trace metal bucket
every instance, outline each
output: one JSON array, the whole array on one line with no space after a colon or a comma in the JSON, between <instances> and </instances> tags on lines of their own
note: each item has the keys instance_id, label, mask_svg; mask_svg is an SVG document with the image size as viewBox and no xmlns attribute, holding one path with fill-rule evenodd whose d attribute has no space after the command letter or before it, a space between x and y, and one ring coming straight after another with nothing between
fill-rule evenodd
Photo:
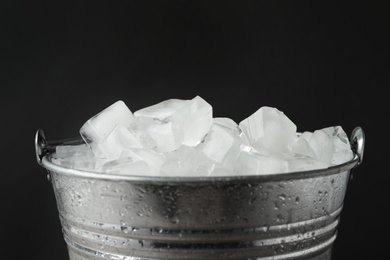
<instances>
[{"instance_id":1,"label":"metal bucket","mask_svg":"<svg viewBox=\"0 0 390 260\"><path fill-rule=\"evenodd\" d=\"M353 159L344 164L320 170L260 176L222 177L193 178L189 177L148 177L108 175L65 168L52 163L50 149L54 145L47 142L41 130L37 132L36 140L37 158L39 163L48 170L55 194L64 236L71 260L102 259L126 260L157 259L255 259L263 260L302 259L320 260L331 259L331 249L337 234L337 228L351 169L361 164L364 147L364 135L361 128L356 128L351 135L351 144L355 154Z\"/></svg>"}]
</instances>

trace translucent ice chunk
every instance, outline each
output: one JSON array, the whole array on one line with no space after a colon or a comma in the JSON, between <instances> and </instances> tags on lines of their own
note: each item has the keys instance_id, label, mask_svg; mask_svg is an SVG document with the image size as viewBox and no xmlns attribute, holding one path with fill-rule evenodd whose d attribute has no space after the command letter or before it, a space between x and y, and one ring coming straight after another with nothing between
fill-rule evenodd
<instances>
[{"instance_id":1,"label":"translucent ice chunk","mask_svg":"<svg viewBox=\"0 0 390 260\"><path fill-rule=\"evenodd\" d=\"M93 152L98 152L95 145L99 142L109 133L113 130L116 125L122 125L125 127L130 128L134 127L134 118L132 112L128 108L123 101L118 101L113 104L102 111L88 120L80 129L80 133L85 142L90 146Z\"/></svg>"},{"instance_id":2,"label":"translucent ice chunk","mask_svg":"<svg viewBox=\"0 0 390 260\"><path fill-rule=\"evenodd\" d=\"M62 166L83 170L104 172L109 174L163 176L221 176L273 174L319 169L349 161L353 156L346 134L339 126L326 128L312 132L307 132L297 135L295 124L276 108L263 107L237 125L231 118L212 118L212 108L202 97L197 96L190 100L170 99L137 111L133 114L122 101L118 101L90 119L81 127L80 132L87 145L58 147L53 155L53 162Z\"/></svg>"},{"instance_id":3,"label":"translucent ice chunk","mask_svg":"<svg viewBox=\"0 0 390 260\"><path fill-rule=\"evenodd\" d=\"M89 148L86 144L82 145L75 145L57 146L56 151L53 155L52 162L55 164L66 167L80 170L93 171L102 164L107 161L100 158L95 158L93 154Z\"/></svg>"},{"instance_id":4,"label":"translucent ice chunk","mask_svg":"<svg viewBox=\"0 0 390 260\"><path fill-rule=\"evenodd\" d=\"M94 171L107 161L107 160L100 158L96 158L87 156L85 157L73 157L72 162L72 168L79 170L90 171Z\"/></svg>"},{"instance_id":5,"label":"translucent ice chunk","mask_svg":"<svg viewBox=\"0 0 390 260\"><path fill-rule=\"evenodd\" d=\"M235 121L229 118L223 117L215 117L217 118L213 118L213 123L223 126L232 131L241 138L244 144L249 145L251 144L241 129Z\"/></svg>"},{"instance_id":6,"label":"translucent ice chunk","mask_svg":"<svg viewBox=\"0 0 390 260\"><path fill-rule=\"evenodd\" d=\"M167 152L175 150L181 145L194 146L198 144L210 129L212 120L212 109L210 105L198 96L191 100L185 100L171 99L137 111L134 114L136 118L141 138L145 146L158 152Z\"/></svg>"},{"instance_id":7,"label":"translucent ice chunk","mask_svg":"<svg viewBox=\"0 0 390 260\"><path fill-rule=\"evenodd\" d=\"M101 171L105 173L111 174L128 175L149 175L151 174L151 170L149 166L145 161L136 159L133 157L123 157L121 158L109 161L102 165L99 169Z\"/></svg>"},{"instance_id":8,"label":"translucent ice chunk","mask_svg":"<svg viewBox=\"0 0 390 260\"><path fill-rule=\"evenodd\" d=\"M282 153L284 154L279 154L278 157L283 159L287 161L288 163L288 172L308 171L310 170L323 169L328 167L327 163L322 162L310 157L304 155L298 154L286 153Z\"/></svg>"},{"instance_id":9,"label":"translucent ice chunk","mask_svg":"<svg viewBox=\"0 0 390 260\"><path fill-rule=\"evenodd\" d=\"M249 117L240 122L239 126L253 147L257 149L265 148L276 153L291 150L293 142L296 136L296 125L283 113L275 108L267 107L262 107Z\"/></svg>"},{"instance_id":10,"label":"translucent ice chunk","mask_svg":"<svg viewBox=\"0 0 390 260\"><path fill-rule=\"evenodd\" d=\"M295 158L288 161L289 165L289 172L306 171L320 169L324 169L328 167L328 165L327 164L309 157L302 157L298 158Z\"/></svg>"},{"instance_id":11,"label":"translucent ice chunk","mask_svg":"<svg viewBox=\"0 0 390 260\"><path fill-rule=\"evenodd\" d=\"M308 156L314 158L316 157L316 155L314 151L309 144L308 140L306 139L308 134L305 134L305 133L300 136L296 138L292 145L292 152L298 154Z\"/></svg>"},{"instance_id":12,"label":"translucent ice chunk","mask_svg":"<svg viewBox=\"0 0 390 260\"><path fill-rule=\"evenodd\" d=\"M332 157L332 153L334 150L334 144L329 135L325 132L321 130L317 130L315 131L314 131L310 139L309 143L310 145L313 149L315 153L315 158L329 165L331 165Z\"/></svg>"},{"instance_id":13,"label":"translucent ice chunk","mask_svg":"<svg viewBox=\"0 0 390 260\"><path fill-rule=\"evenodd\" d=\"M165 159L165 155L155 153L154 151L148 149L138 148L133 148L129 149L124 149L120 155L120 158L124 158L129 157L133 158L133 160L141 160L145 162L150 168L150 173L157 175L159 174L161 166L163 163Z\"/></svg>"},{"instance_id":14,"label":"translucent ice chunk","mask_svg":"<svg viewBox=\"0 0 390 260\"><path fill-rule=\"evenodd\" d=\"M117 159L120 155L123 150L127 148L142 148L140 141L132 132L122 125L116 125L110 133L106 134L104 138L95 145L99 148L99 151L103 154L105 158L113 159Z\"/></svg>"},{"instance_id":15,"label":"translucent ice chunk","mask_svg":"<svg viewBox=\"0 0 390 260\"><path fill-rule=\"evenodd\" d=\"M302 133L299 137L299 138L303 138L304 139L308 142L309 142L312 135L312 132L306 131Z\"/></svg>"},{"instance_id":16,"label":"translucent ice chunk","mask_svg":"<svg viewBox=\"0 0 390 260\"><path fill-rule=\"evenodd\" d=\"M234 167L233 169L229 169L225 167L221 167L215 166L215 167L211 172L209 175L209 177L213 177L230 176L237 176L237 174L234 170Z\"/></svg>"},{"instance_id":17,"label":"translucent ice chunk","mask_svg":"<svg viewBox=\"0 0 390 260\"><path fill-rule=\"evenodd\" d=\"M225 117L216 117L211 121L215 124L217 124L226 128L227 129L229 129L237 135L240 135L242 132L237 123L233 120L229 118Z\"/></svg>"},{"instance_id":18,"label":"translucent ice chunk","mask_svg":"<svg viewBox=\"0 0 390 260\"><path fill-rule=\"evenodd\" d=\"M336 165L347 162L353 158L353 154L347 135L344 131L341 126L334 126L336 127L331 127L323 129L324 131L333 136L335 146L335 150L333 154L332 161L332 165Z\"/></svg>"},{"instance_id":19,"label":"translucent ice chunk","mask_svg":"<svg viewBox=\"0 0 390 260\"><path fill-rule=\"evenodd\" d=\"M210 129L212 122L213 115L212 112L212 106L199 96L197 96L191 100L185 108L184 115L179 117L186 119L182 122L183 128L182 132L184 136L182 143L188 146L195 146L200 143L203 137L207 134Z\"/></svg>"},{"instance_id":20,"label":"translucent ice chunk","mask_svg":"<svg viewBox=\"0 0 390 260\"><path fill-rule=\"evenodd\" d=\"M234 124L228 120L223 120L223 122L220 120L214 120L210 130L202 142L198 145L196 149L205 155L209 159L214 162L220 167L223 166L228 168L232 168L241 150L241 146L243 142L239 135L238 126L234 126Z\"/></svg>"},{"instance_id":21,"label":"translucent ice chunk","mask_svg":"<svg viewBox=\"0 0 390 260\"><path fill-rule=\"evenodd\" d=\"M181 114L174 115L189 102L186 100L170 99L159 103L139 110L134 113L137 123L137 128L145 147L160 152L170 151L175 149L181 144L179 139L175 134L175 129L181 128L173 118L174 117L178 120L183 120L183 118L179 118Z\"/></svg>"},{"instance_id":22,"label":"translucent ice chunk","mask_svg":"<svg viewBox=\"0 0 390 260\"><path fill-rule=\"evenodd\" d=\"M176 150L171 152L166 155L167 156L166 161L162 164L161 169L161 174L165 176L207 176L214 170L215 164L202 154L192 147L187 146L183 145Z\"/></svg>"},{"instance_id":23,"label":"translucent ice chunk","mask_svg":"<svg viewBox=\"0 0 390 260\"><path fill-rule=\"evenodd\" d=\"M60 145L56 147L56 151L53 157L58 158L64 158L73 156L77 157L82 156L88 156L93 157L93 155L91 151L87 145L86 144L83 144L79 145Z\"/></svg>"},{"instance_id":24,"label":"translucent ice chunk","mask_svg":"<svg viewBox=\"0 0 390 260\"><path fill-rule=\"evenodd\" d=\"M287 160L274 156L268 156L262 155L256 152L241 152L237 158L237 162L235 168L235 172L240 175L258 175L273 174L284 173L288 172L289 164Z\"/></svg>"},{"instance_id":25,"label":"translucent ice chunk","mask_svg":"<svg viewBox=\"0 0 390 260\"><path fill-rule=\"evenodd\" d=\"M317 159L330 165L337 165L348 161L353 158L353 153L350 146L347 136L343 129L339 125L334 127L330 127L315 131L312 135L310 139L309 143L315 152Z\"/></svg>"}]
</instances>

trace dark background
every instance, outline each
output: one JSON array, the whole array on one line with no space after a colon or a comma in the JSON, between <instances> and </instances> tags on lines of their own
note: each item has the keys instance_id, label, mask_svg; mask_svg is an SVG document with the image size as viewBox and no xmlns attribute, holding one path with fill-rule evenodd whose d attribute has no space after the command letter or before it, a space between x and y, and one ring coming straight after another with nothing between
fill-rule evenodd
<instances>
[{"instance_id":1,"label":"dark background","mask_svg":"<svg viewBox=\"0 0 390 260\"><path fill-rule=\"evenodd\" d=\"M239 122L264 105L273 106L285 112L301 132L340 124L348 134L358 125L364 129L367 137L364 162L354 173L353 179L349 185L334 250L333 259L381 258L388 251L388 180L386 156L388 148L388 95L385 91L389 74L388 9L372 1L361 2L295 1L145 1L95 1L87 4L80 1L0 1L0 39L1 133L2 137L1 160L3 167L1 182L1 250L14 253L6 259L67 259L66 245L63 240L53 191L46 179L46 171L38 166L35 159L34 136L37 128L45 128L49 139L59 139L77 136L79 128L89 117L121 98L132 111L169 98L191 99L198 94L214 106L214 116L228 116Z\"/></svg>"}]
</instances>

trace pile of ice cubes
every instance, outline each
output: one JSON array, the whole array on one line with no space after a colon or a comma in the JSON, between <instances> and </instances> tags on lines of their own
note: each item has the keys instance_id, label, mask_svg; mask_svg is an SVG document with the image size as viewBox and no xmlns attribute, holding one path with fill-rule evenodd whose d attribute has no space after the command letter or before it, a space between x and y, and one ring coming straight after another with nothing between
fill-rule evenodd
<instances>
[{"instance_id":1,"label":"pile of ice cubes","mask_svg":"<svg viewBox=\"0 0 390 260\"><path fill-rule=\"evenodd\" d=\"M319 169L343 163L354 157L346 134L340 126L330 127L310 132L297 133L297 127L283 112L271 107L262 107L238 124L229 118L218 117L213 118L212 106L200 97L189 100L170 99L132 113L123 101L118 101L91 118L81 127L80 133L86 144L74 146L58 146L53 157L53 162L62 166L83 170L109 174L163 176L227 176L273 174Z\"/></svg>"}]
</instances>

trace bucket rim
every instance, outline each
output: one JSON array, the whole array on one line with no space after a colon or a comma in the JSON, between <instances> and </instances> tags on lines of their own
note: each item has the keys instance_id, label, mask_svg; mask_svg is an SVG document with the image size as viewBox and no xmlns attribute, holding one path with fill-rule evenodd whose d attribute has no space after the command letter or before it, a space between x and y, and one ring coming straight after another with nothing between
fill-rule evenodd
<instances>
[{"instance_id":1,"label":"bucket rim","mask_svg":"<svg viewBox=\"0 0 390 260\"><path fill-rule=\"evenodd\" d=\"M219 176L206 176L202 177L186 176L156 176L134 175L130 175L108 174L96 171L89 171L78 169L70 168L58 165L52 162L52 154L48 152L42 159L42 166L49 171L69 176L81 178L105 180L118 181L125 181L137 183L183 184L200 183L208 184L213 183L240 182L252 183L278 181L287 181L311 178L323 176L333 175L350 170L358 165L359 161L359 157L355 152L352 159L344 163L326 168L312 170L283 173L279 173L260 175Z\"/></svg>"}]
</instances>

